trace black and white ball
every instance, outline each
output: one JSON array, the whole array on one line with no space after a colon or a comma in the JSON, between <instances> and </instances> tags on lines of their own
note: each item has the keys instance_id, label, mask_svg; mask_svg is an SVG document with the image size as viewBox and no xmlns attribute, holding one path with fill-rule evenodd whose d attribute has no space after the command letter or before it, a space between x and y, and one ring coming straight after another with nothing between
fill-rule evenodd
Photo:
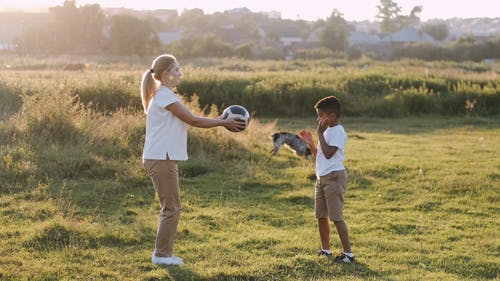
<instances>
[{"instance_id":1,"label":"black and white ball","mask_svg":"<svg viewBox=\"0 0 500 281\"><path fill-rule=\"evenodd\" d=\"M246 108L240 105L231 105L224 109L223 113L222 114L222 118L225 119L232 117L236 117L241 120L245 122L245 129L248 127L250 120L250 115ZM230 130L234 132L240 132L235 130Z\"/></svg>"}]
</instances>

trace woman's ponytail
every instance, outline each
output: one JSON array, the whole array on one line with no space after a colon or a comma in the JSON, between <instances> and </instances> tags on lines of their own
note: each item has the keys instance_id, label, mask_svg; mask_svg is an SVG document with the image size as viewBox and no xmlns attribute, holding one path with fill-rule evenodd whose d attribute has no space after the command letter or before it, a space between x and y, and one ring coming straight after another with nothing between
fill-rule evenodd
<instances>
[{"instance_id":1,"label":"woman's ponytail","mask_svg":"<svg viewBox=\"0 0 500 281\"><path fill-rule=\"evenodd\" d=\"M145 113L147 114L151 100L154 96L157 90L157 80L160 81L160 74L167 70L169 70L174 66L176 62L176 58L172 55L168 54L164 54L159 56L153 61L151 69L144 72L142 77L141 88L141 96L143 108Z\"/></svg>"},{"instance_id":2,"label":"woman's ponytail","mask_svg":"<svg viewBox=\"0 0 500 281\"><path fill-rule=\"evenodd\" d=\"M153 69L151 69L143 73L141 85L141 96L143 108L145 113L147 114L149 107L150 102L156 91L156 82L154 78L152 77L154 72Z\"/></svg>"}]
</instances>

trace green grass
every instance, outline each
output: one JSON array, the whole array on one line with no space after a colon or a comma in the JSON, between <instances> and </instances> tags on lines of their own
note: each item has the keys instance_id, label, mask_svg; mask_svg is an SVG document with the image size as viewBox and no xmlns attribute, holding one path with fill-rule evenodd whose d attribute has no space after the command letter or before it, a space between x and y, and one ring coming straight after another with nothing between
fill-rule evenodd
<instances>
[{"instance_id":1,"label":"green grass","mask_svg":"<svg viewBox=\"0 0 500 281\"><path fill-rule=\"evenodd\" d=\"M342 122L349 136L346 152L349 184L346 196L345 217L350 230L352 246L359 262L353 265L337 265L329 259L315 257L319 241L313 209L314 161L296 157L284 148L274 157L268 158L271 143L267 136L271 131L286 130L295 132L303 128L314 130L315 118L254 120L248 131L240 134L231 134L222 130L191 130L191 159L180 166L183 209L175 249L176 255L184 258L186 264L180 267L155 266L150 263L159 206L152 185L140 163L142 116L123 113L95 121L105 127L91 132L86 125L71 123L71 129L82 134L83 141L71 139L69 143L35 141L22 133L31 129L6 122L1 123L0 172L1 179L0 210L0 280L498 280L500 264L499 214L500 184L500 120L496 118L458 118L428 117L399 119L345 118ZM332 247L338 252L340 244L332 227ZM106 128L116 128L113 135Z\"/></svg>"},{"instance_id":2,"label":"green grass","mask_svg":"<svg viewBox=\"0 0 500 281\"><path fill-rule=\"evenodd\" d=\"M267 119L257 113L246 132L235 134L222 129L190 129L189 161L180 163L182 202L183 209L174 252L186 260L182 267L153 266L149 260L153 250L159 209L152 185L141 165L141 157L145 126L138 93L141 71L151 58L138 58L122 63L92 63L86 72L67 73L59 70L67 59L15 58L0 59L13 67L0 72L0 280L499 280L500 256L500 206L500 119L495 115L484 117L472 110L467 117L462 99L454 105L461 113L452 117L426 116L389 119L347 116L341 120L349 135L346 154L349 182L345 210L353 248L359 262L353 265L340 265L314 255L320 246L314 215L314 163L312 159L298 158L285 148L270 158L271 142L267 136L276 131L316 130L312 104L299 102L310 109L309 117ZM304 71L323 85L334 72L347 71L350 78L361 75L363 70L356 63L333 70L330 61L272 62L201 60L191 62L183 68L184 80L213 73L216 84L224 79L238 87L237 77L280 77L278 83L265 84L270 94L297 79ZM390 75L428 75L453 79L460 85L452 93L480 90L467 84L469 80L497 82L498 66L487 73L465 73L458 66L443 62L431 63L404 61L373 64L373 73ZM345 107L370 115L372 100L354 96L355 103L344 103ZM386 85L378 80L361 80L378 94ZM200 114L199 97L187 102L189 107ZM332 226L332 247L339 252L339 241ZM248 65L251 73L239 72L240 64ZM486 85L482 90L496 95L495 88ZM210 115L215 116L220 110L211 106ZM358 93L356 82L347 88ZM393 104L390 110L402 110ZM206 89L204 84L195 89Z\"/></svg>"}]
</instances>

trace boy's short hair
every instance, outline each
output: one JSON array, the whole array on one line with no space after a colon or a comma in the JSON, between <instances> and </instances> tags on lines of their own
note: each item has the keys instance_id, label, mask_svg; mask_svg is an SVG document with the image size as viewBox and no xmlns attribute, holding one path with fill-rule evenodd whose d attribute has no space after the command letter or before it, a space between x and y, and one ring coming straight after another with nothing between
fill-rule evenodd
<instances>
[{"instance_id":1,"label":"boy's short hair","mask_svg":"<svg viewBox=\"0 0 500 281\"><path fill-rule=\"evenodd\" d=\"M335 114L337 118L339 118L342 110L342 106L340 101L337 97L333 96L329 96L320 100L315 104L314 108L317 109L321 110L326 113L329 114L333 113Z\"/></svg>"}]
</instances>

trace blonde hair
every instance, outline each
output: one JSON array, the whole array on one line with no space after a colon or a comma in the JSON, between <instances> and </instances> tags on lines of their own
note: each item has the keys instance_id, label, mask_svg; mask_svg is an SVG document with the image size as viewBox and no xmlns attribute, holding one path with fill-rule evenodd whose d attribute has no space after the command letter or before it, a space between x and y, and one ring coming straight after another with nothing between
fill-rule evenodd
<instances>
[{"instance_id":1,"label":"blonde hair","mask_svg":"<svg viewBox=\"0 0 500 281\"><path fill-rule=\"evenodd\" d=\"M174 67L177 62L176 58L172 55L168 54L164 54L157 57L153 60L151 68L143 73L142 77L141 88L141 96L143 108L145 113L147 114L149 107L149 105L156 92L158 89L158 82L156 82L160 80L160 75L165 71L167 71Z\"/></svg>"}]
</instances>

